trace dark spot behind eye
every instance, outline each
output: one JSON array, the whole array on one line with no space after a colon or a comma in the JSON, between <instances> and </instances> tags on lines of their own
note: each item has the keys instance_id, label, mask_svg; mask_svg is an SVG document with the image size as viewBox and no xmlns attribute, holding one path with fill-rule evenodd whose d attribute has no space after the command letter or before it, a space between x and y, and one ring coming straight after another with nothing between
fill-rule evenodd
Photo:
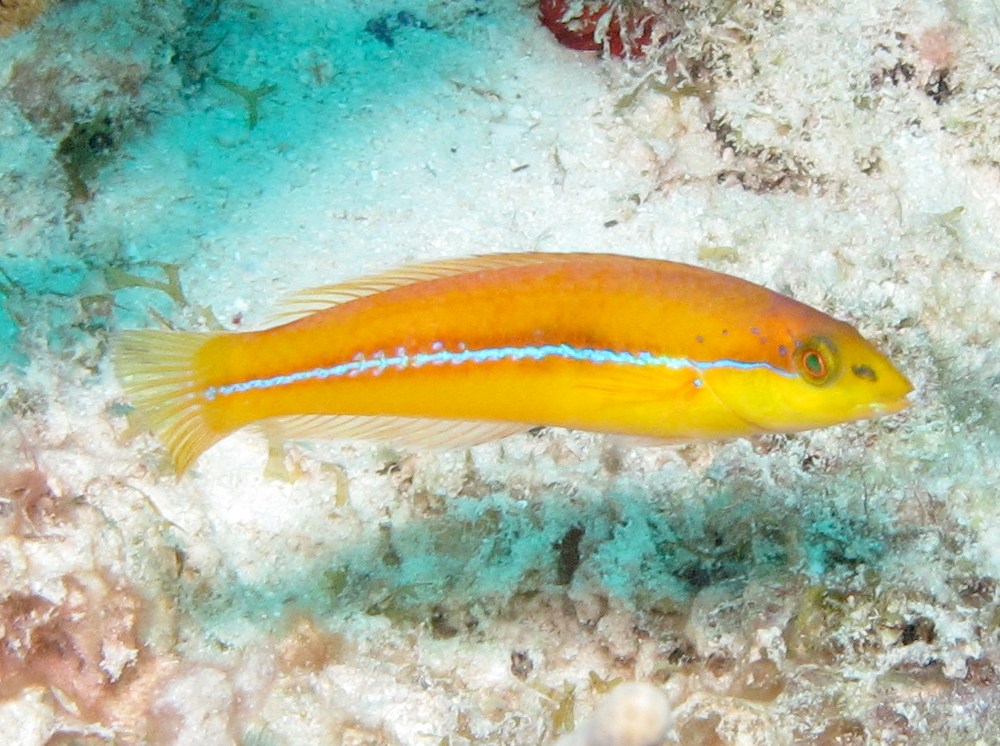
<instances>
[{"instance_id":1,"label":"dark spot behind eye","mask_svg":"<svg viewBox=\"0 0 1000 746\"><path fill-rule=\"evenodd\" d=\"M871 367L867 365L856 365L852 366L853 373L860 378L872 382L877 381L877 375Z\"/></svg>"}]
</instances>

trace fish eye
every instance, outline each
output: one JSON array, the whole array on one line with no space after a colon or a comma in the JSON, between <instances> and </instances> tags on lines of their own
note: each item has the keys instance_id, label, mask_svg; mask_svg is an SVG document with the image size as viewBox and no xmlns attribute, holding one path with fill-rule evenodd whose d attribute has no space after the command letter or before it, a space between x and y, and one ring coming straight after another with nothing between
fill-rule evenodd
<instances>
[{"instance_id":1,"label":"fish eye","mask_svg":"<svg viewBox=\"0 0 1000 746\"><path fill-rule=\"evenodd\" d=\"M797 369L804 380L815 385L824 385L834 380L838 371L836 348L828 340L821 338L812 338L802 342L795 350L794 361Z\"/></svg>"}]
</instances>

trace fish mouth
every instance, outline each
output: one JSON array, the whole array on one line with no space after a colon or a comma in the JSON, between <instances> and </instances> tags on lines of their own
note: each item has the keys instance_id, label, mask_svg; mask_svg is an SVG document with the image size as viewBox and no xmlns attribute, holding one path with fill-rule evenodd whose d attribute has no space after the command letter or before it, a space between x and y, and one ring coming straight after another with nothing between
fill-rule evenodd
<instances>
[{"instance_id":1,"label":"fish mouth","mask_svg":"<svg viewBox=\"0 0 1000 746\"><path fill-rule=\"evenodd\" d=\"M907 393L897 398L889 400L872 402L860 406L855 409L855 413L858 418L877 418L897 413L906 409L912 404L909 397L909 391Z\"/></svg>"},{"instance_id":2,"label":"fish mouth","mask_svg":"<svg viewBox=\"0 0 1000 746\"><path fill-rule=\"evenodd\" d=\"M866 403L858 406L856 410L861 418L878 418L900 412L908 408L912 403L910 396L914 391L912 383L900 372L890 366L889 370L880 376L882 382L881 395Z\"/></svg>"}]
</instances>

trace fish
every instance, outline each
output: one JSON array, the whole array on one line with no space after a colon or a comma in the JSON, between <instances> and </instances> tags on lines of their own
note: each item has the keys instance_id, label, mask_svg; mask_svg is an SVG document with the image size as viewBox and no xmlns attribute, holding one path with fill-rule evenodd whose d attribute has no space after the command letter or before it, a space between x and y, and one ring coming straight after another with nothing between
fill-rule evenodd
<instances>
[{"instance_id":1,"label":"fish","mask_svg":"<svg viewBox=\"0 0 1000 746\"><path fill-rule=\"evenodd\" d=\"M418 264L293 295L273 324L254 331L131 330L119 334L113 360L123 391L143 422L165 445L180 476L213 444L242 427L258 425L281 437L387 441L418 449L470 446L544 425L667 443L747 437L764 433L789 433L887 415L907 408L912 385L898 369L851 325L758 284L704 268L666 260L597 253L507 253Z\"/></svg>"}]
</instances>

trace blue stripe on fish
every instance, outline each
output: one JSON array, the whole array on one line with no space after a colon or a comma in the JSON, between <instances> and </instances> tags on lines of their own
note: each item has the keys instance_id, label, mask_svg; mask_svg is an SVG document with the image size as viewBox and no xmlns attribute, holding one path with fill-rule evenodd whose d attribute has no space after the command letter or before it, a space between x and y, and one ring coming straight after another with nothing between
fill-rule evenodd
<instances>
[{"instance_id":1,"label":"blue stripe on fish","mask_svg":"<svg viewBox=\"0 0 1000 746\"><path fill-rule=\"evenodd\" d=\"M634 352L589 348L577 348L568 344L487 348L476 350L461 349L457 351L444 350L437 342L433 352L409 354L400 347L393 356L378 352L369 357L359 353L352 360L334 365L207 388L202 394L208 400L252 391L292 385L302 382L356 376L365 373L378 375L387 370L415 369L431 365L460 365L468 363L532 360L539 361L551 358L556 358L601 364L652 366L674 369L692 368L700 372L715 368L766 369L785 376L794 377L794 373L763 362L729 360L697 361L654 354L646 351ZM702 382L699 378L694 385L700 386Z\"/></svg>"}]
</instances>

